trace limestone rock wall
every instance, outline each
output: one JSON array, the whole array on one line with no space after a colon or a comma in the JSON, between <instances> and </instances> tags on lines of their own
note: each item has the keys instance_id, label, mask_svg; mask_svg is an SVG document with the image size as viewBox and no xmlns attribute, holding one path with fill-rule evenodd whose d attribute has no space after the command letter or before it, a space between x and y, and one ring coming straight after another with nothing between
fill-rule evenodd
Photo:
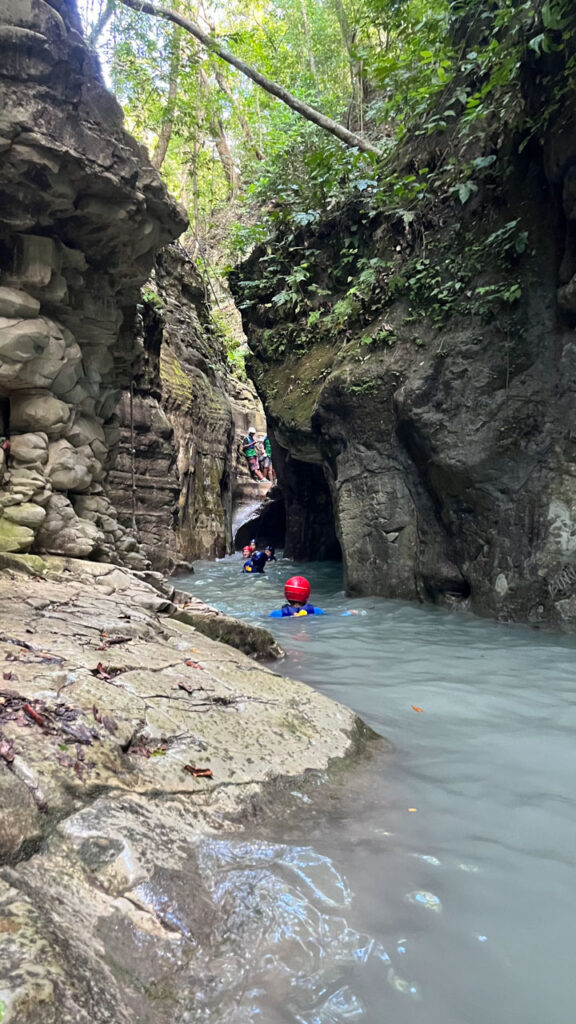
<instances>
[{"instance_id":1,"label":"limestone rock wall","mask_svg":"<svg viewBox=\"0 0 576 1024\"><path fill-rule=\"evenodd\" d=\"M301 342L307 325L281 321L266 281L243 316L253 356L250 366L283 458L278 460L279 481L291 500L286 549L306 558L316 557L311 543L329 510L342 549L349 592L457 604L503 620L518 620L576 631L576 334L576 232L576 128L573 103L567 106L543 144L519 159L496 205L492 192L479 193L466 217L499 226L514 219L527 233L529 252L514 265L510 280L521 282L521 298L491 317L461 313L438 326L413 310L406 299L395 300L373 320L382 340L377 344L363 327L321 336L306 348ZM343 290L331 274L346 246L355 245L367 266L371 258L392 264L398 252L410 244L405 227L376 216L362 220L363 198L289 243L317 254L316 280L335 303ZM444 209L428 227L427 244L441 233L446 239L450 216L464 218L463 209ZM265 274L256 252L238 275L252 282Z\"/></svg>"},{"instance_id":2,"label":"limestone rock wall","mask_svg":"<svg viewBox=\"0 0 576 1024\"><path fill-rule=\"evenodd\" d=\"M127 327L142 283L147 279L156 249L184 229L184 216L167 194L145 151L123 130L121 109L104 87L97 61L82 40L77 12L70 0L5 0L0 18L0 426L3 439L0 454L0 550L45 552L126 562L141 566L146 562L134 539L120 525L103 487L109 452L118 437L113 415L120 387L130 379L134 356L133 337Z\"/></svg>"},{"instance_id":3,"label":"limestone rock wall","mask_svg":"<svg viewBox=\"0 0 576 1024\"><path fill-rule=\"evenodd\" d=\"M104 88L97 62L81 38L78 18L72 0L7 0L0 25L0 153L0 551L39 552L123 562L141 569L150 560L165 569L184 559L222 555L230 547L232 502L259 497L238 450L238 436L254 419L259 429L265 425L254 389L229 376L223 344L212 326L202 280L182 249L162 247L181 232L186 222L151 166L145 151L123 131L121 108Z\"/></svg>"},{"instance_id":4,"label":"limestone rock wall","mask_svg":"<svg viewBox=\"0 0 576 1024\"><path fill-rule=\"evenodd\" d=\"M139 325L134 326L140 354L132 391L124 390L116 411L120 427L120 440L117 455L109 476L108 493L124 525L130 529L134 520L144 549L156 568L172 569L181 561L222 556L231 549L232 505L259 498L261 488L250 477L238 445L251 422L264 432L263 409L252 386L233 377L226 367L226 350L211 320L203 284L194 264L181 246L170 246L159 252L151 279L143 290Z\"/></svg>"}]
</instances>

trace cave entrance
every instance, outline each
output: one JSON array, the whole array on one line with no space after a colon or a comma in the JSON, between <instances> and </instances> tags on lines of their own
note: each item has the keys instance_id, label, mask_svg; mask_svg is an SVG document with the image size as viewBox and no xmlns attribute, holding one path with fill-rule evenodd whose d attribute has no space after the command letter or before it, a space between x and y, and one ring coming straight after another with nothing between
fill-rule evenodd
<instances>
[{"instance_id":1,"label":"cave entrance","mask_svg":"<svg viewBox=\"0 0 576 1024\"><path fill-rule=\"evenodd\" d=\"M248 506L245 513L249 513L234 534L234 549L240 550L254 538L259 547L270 545L278 549L285 548L286 526L286 514L284 498L279 487L275 486L271 490L263 502L254 506Z\"/></svg>"},{"instance_id":2,"label":"cave entrance","mask_svg":"<svg viewBox=\"0 0 576 1024\"><path fill-rule=\"evenodd\" d=\"M279 473L284 497L286 512L286 538L284 552L286 556L298 561L329 560L342 562L342 551L336 532L331 492L322 465L301 461L287 454Z\"/></svg>"},{"instance_id":3,"label":"cave entrance","mask_svg":"<svg viewBox=\"0 0 576 1024\"><path fill-rule=\"evenodd\" d=\"M274 443L274 466L279 484L269 492L269 497L240 528L235 535L235 547L239 549L253 538L258 542L262 540L284 549L284 555L297 561L331 560L342 561L342 552L336 533L331 493L322 465L298 460Z\"/></svg>"},{"instance_id":4,"label":"cave entrance","mask_svg":"<svg viewBox=\"0 0 576 1024\"><path fill-rule=\"evenodd\" d=\"M332 497L322 464L305 462L294 457L273 440L274 466L278 481L261 504L246 507L245 516L238 521L239 509L235 516L236 528L233 537L235 550L240 550L253 539L261 546L268 544L283 550L285 556L296 561L342 561L342 551L336 532Z\"/></svg>"}]
</instances>

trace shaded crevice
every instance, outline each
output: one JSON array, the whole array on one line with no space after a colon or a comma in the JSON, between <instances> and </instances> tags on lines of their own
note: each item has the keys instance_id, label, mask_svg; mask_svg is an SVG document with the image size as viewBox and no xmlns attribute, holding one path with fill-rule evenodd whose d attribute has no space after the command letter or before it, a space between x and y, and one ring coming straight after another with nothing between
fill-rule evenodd
<instances>
[{"instance_id":1,"label":"shaded crevice","mask_svg":"<svg viewBox=\"0 0 576 1024\"><path fill-rule=\"evenodd\" d=\"M336 532L334 512L330 488L322 465L299 460L276 444L274 448L275 459L274 463L285 504L286 531L284 555L297 561L326 560L342 561L342 550Z\"/></svg>"},{"instance_id":2,"label":"shaded crevice","mask_svg":"<svg viewBox=\"0 0 576 1024\"><path fill-rule=\"evenodd\" d=\"M235 534L234 541L235 550L240 550L254 538L259 546L271 545L276 548L284 548L286 535L286 510L284 498L278 488L274 488L275 496L264 501L248 520L242 524Z\"/></svg>"},{"instance_id":3,"label":"shaded crevice","mask_svg":"<svg viewBox=\"0 0 576 1024\"><path fill-rule=\"evenodd\" d=\"M419 442L413 425L407 418L398 417L396 432L399 444L399 451L405 455L404 472L406 483L414 504L419 541L418 548L422 554L417 558L415 568L415 586L421 598L439 603L447 599L463 601L471 597L471 586L461 569L456 549L456 539L450 526L445 517L443 504L430 479L429 468L431 459L423 444Z\"/></svg>"}]
</instances>

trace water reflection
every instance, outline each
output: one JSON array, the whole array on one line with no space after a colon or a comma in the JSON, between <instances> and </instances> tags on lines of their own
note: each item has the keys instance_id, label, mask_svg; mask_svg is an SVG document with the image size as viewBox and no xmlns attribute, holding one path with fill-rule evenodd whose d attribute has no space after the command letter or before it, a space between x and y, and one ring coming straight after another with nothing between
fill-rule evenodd
<instances>
[{"instance_id":1,"label":"water reflection","mask_svg":"<svg viewBox=\"0 0 576 1024\"><path fill-rule=\"evenodd\" d=\"M364 1017L366 1008L353 977L355 967L373 961L385 984L390 967L388 952L371 936L352 928L346 917L353 899L347 883L330 858L309 847L265 842L244 842L237 839L208 839L199 843L194 857L202 882L202 900L209 903L216 915L211 922L210 948L202 964L201 947L196 965L202 982L193 997L200 1018L219 1024L242 1024L257 1019L265 1021L331 1022L338 1024Z\"/></svg>"}]
</instances>

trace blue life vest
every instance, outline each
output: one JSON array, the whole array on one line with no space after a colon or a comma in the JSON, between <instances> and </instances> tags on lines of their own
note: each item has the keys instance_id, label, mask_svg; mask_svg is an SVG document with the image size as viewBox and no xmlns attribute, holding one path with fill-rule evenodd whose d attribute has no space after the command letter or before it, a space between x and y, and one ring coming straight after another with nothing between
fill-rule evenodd
<instances>
[{"instance_id":1,"label":"blue life vest","mask_svg":"<svg viewBox=\"0 0 576 1024\"><path fill-rule=\"evenodd\" d=\"M267 555L262 551L255 551L250 559L245 562L243 568L244 572L264 574L264 568L267 561Z\"/></svg>"},{"instance_id":2,"label":"blue life vest","mask_svg":"<svg viewBox=\"0 0 576 1024\"><path fill-rule=\"evenodd\" d=\"M270 613L269 617L282 617L305 616L313 614L317 615L321 615L325 614L324 610L310 604L306 604L301 607L292 606L286 603L281 609L275 610Z\"/></svg>"}]
</instances>

